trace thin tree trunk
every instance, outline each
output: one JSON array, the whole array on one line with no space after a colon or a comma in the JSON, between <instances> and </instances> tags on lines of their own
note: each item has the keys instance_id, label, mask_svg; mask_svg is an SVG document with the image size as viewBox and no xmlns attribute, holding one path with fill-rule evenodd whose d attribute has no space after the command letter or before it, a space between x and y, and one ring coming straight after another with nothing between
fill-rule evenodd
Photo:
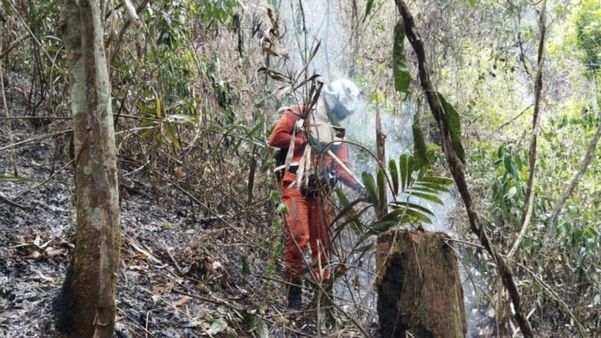
<instances>
[{"instance_id":1,"label":"thin tree trunk","mask_svg":"<svg viewBox=\"0 0 601 338\"><path fill-rule=\"evenodd\" d=\"M250 164L248 177L247 194L247 202L249 205L252 204L255 181L255 177L257 166L257 162L256 155L253 148L251 163Z\"/></svg>"},{"instance_id":2,"label":"thin tree trunk","mask_svg":"<svg viewBox=\"0 0 601 338\"><path fill-rule=\"evenodd\" d=\"M418 67L421 86L425 93L431 111L438 123L448 164L463 201L469 219L471 231L476 234L484 248L495 260L497 269L514 305L516 319L524 336L528 338L534 337L533 331L523 311L520 296L510 268L503 257L496 252L480 222L478 215L473 207L473 201L466 180L463 164L453 149L450 137L450 130L445 117L445 112L435 89L430 80L423 43L417 32L414 20L404 0L395 0L404 22L405 33L415 52L418 62Z\"/></svg>"},{"instance_id":3,"label":"thin tree trunk","mask_svg":"<svg viewBox=\"0 0 601 338\"><path fill-rule=\"evenodd\" d=\"M118 189L115 142L108 71L103 41L103 26L101 20L101 5L99 0L65 0L63 10L63 33L71 65L71 100L73 116L74 141L76 165L76 193L77 227L76 247L73 261L61 294L57 327L64 337L90 337L107 338L113 336L115 320L115 297L119 263L120 235L120 213L118 201Z\"/></svg>"},{"instance_id":4,"label":"thin tree trunk","mask_svg":"<svg viewBox=\"0 0 601 338\"><path fill-rule=\"evenodd\" d=\"M546 236L550 236L551 230L559 214L570 196L575 189L588 167L594 156L598 142L601 138L601 122L600 122L595 134L588 145L587 150L578 170L559 198L548 220L548 228ZM597 100L597 93L596 74L593 74L594 97L593 100L593 110L596 116L599 116L599 110Z\"/></svg>"},{"instance_id":5,"label":"thin tree trunk","mask_svg":"<svg viewBox=\"0 0 601 338\"><path fill-rule=\"evenodd\" d=\"M524 237L528 230L533 211L534 197L534 188L536 180L537 138L539 127L539 116L543 83L542 79L544 59L544 49L546 26L545 28L546 0L543 0L539 19L540 37L538 51L538 67L534 87L535 95L535 99L533 115L533 124L531 142L529 148L529 164L530 168L529 177L527 185L526 199L523 211L523 216L521 229L508 254L506 259L510 259L517 251Z\"/></svg>"},{"instance_id":6,"label":"thin tree trunk","mask_svg":"<svg viewBox=\"0 0 601 338\"><path fill-rule=\"evenodd\" d=\"M0 57L0 88L2 99L2 103L3 109L8 120L8 125L7 130L9 141L9 145L14 143L12 128L12 122L10 119L10 114L6 97L5 84L4 86L5 76L3 61ZM13 175L18 177L16 148L12 148L12 159ZM4 43L3 39L4 35L0 33L0 50L3 50ZM4 21L0 19L0 31L4 30Z\"/></svg>"},{"instance_id":7,"label":"thin tree trunk","mask_svg":"<svg viewBox=\"0 0 601 338\"><path fill-rule=\"evenodd\" d=\"M380 109L378 103L376 106L376 119L375 123L376 135L376 155L378 160L381 164L383 168L386 168L386 164L385 143L386 135L382 132L381 117ZM380 204L380 208L376 211L378 219L382 219L386 215L388 211L388 206L387 196L384 194L382 197L383 199Z\"/></svg>"}]
</instances>

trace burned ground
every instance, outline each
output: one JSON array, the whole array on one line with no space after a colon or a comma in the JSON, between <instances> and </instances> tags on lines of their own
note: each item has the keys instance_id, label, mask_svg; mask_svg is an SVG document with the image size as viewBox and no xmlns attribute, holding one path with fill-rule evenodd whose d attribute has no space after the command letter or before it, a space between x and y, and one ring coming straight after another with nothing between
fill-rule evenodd
<instances>
[{"instance_id":1,"label":"burned ground","mask_svg":"<svg viewBox=\"0 0 601 338\"><path fill-rule=\"evenodd\" d=\"M260 238L264 241L270 229L259 225L268 217L256 214L249 223L242 217L234 218L209 212L192 203L177 189L168 183L150 179L142 172L126 175L137 168L130 162L120 158L120 202L122 214L122 264L118 284L116 337L164 337L235 336L262 336L267 332L276 337L314 335L315 329L308 313L288 316L284 308L285 286L280 281L281 275L277 257L267 255L251 241ZM73 167L69 155L69 133L25 143L17 148L18 178L12 177L12 156L0 156L0 195L22 207L0 201L0 337L52 337L57 335L55 324L55 308L66 305L56 301L67 272L74 247L75 220ZM42 126L20 120L11 124L15 143L70 128L66 120L46 120ZM13 116L26 116L24 89L27 80L23 78L8 90ZM0 147L10 144L3 132Z\"/></svg>"}]
</instances>

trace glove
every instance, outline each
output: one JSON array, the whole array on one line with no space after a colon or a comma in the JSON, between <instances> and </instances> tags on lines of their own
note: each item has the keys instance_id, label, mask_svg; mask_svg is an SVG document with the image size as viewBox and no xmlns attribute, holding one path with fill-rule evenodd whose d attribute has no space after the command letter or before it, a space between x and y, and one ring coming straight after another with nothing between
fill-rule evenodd
<instances>
[{"instance_id":1,"label":"glove","mask_svg":"<svg viewBox=\"0 0 601 338\"><path fill-rule=\"evenodd\" d=\"M301 146L305 144L306 142L306 138L304 132L300 132L295 135L295 147Z\"/></svg>"},{"instance_id":2,"label":"glove","mask_svg":"<svg viewBox=\"0 0 601 338\"><path fill-rule=\"evenodd\" d=\"M310 133L308 133L307 137L307 141L309 145L317 151L320 152L325 148L325 145L319 141L319 139L314 136Z\"/></svg>"}]
</instances>

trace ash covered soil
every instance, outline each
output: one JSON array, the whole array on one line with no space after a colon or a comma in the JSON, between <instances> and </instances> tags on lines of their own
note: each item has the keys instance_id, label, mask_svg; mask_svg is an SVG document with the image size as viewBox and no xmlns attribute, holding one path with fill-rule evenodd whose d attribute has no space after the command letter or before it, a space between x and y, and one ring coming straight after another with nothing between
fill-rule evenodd
<instances>
[{"instance_id":1,"label":"ash covered soil","mask_svg":"<svg viewBox=\"0 0 601 338\"><path fill-rule=\"evenodd\" d=\"M255 303L260 294L250 294L249 289L262 290L239 277L240 252L234 238L226 227L210 218L204 221L191 221L191 214L196 211L181 201L177 192L166 191L163 196L157 197L150 187L138 186L136 194L122 193L121 198L123 236L122 263L117 296L117 335L121 337L153 336L160 337L193 337L235 329L230 323L239 320L232 317L232 311L251 312L262 303ZM0 310L0 337L32 337L55 336L52 308L54 300L62 284L74 246L73 168L68 163L58 162L57 170L66 165L65 170L52 172L51 168L53 141L45 141L19 148L17 165L19 176L26 177L28 181L3 180L0 184L0 194L27 208L23 209L4 203L0 204ZM4 176L12 176L12 163L6 155L1 157L0 167ZM36 186L53 175L49 181L38 187ZM17 135L19 140L27 135Z\"/></svg>"},{"instance_id":2,"label":"ash covered soil","mask_svg":"<svg viewBox=\"0 0 601 338\"><path fill-rule=\"evenodd\" d=\"M118 280L116 337L264 336L268 331L271 336L282 337L312 335L312 326L299 317L290 316L284 312L285 286L276 280L281 276L276 272L264 273L269 263L252 249L248 227L243 220L228 218L223 221L191 204L176 188L164 183L149 184L147 178L123 175L136 169L120 160L121 205L123 234L121 272ZM18 178L13 177L12 151L3 150L0 156L0 202L0 337L57 337L54 325L53 303L64 280L74 247L74 227L75 219L73 166L69 163L67 134L26 143L16 148ZM10 124L15 142L71 128L65 120L46 121L41 125L19 120ZM12 116L29 116L25 102L27 80L13 75L7 92ZM8 123L1 123L0 148L9 144ZM11 205L6 199L16 203L22 207ZM252 229L253 237L260 230Z\"/></svg>"}]
</instances>

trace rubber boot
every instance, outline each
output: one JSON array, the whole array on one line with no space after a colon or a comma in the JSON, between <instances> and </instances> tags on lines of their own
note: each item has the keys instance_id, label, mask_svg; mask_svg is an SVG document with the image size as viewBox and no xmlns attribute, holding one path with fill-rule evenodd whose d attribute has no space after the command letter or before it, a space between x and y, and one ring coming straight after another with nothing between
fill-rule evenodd
<instances>
[{"instance_id":1,"label":"rubber boot","mask_svg":"<svg viewBox=\"0 0 601 338\"><path fill-rule=\"evenodd\" d=\"M289 287L288 294L288 309L297 311L301 310L302 304L302 290L300 286L296 285L293 285Z\"/></svg>"}]
</instances>

